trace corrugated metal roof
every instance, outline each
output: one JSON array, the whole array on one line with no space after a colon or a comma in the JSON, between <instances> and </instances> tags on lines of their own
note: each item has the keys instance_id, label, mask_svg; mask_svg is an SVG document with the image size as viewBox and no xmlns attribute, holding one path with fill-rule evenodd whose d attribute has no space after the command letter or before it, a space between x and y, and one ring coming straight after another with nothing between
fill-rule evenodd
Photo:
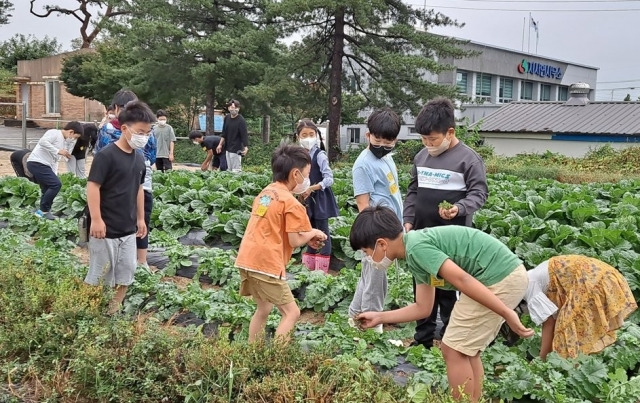
<instances>
[{"instance_id":1,"label":"corrugated metal roof","mask_svg":"<svg viewBox=\"0 0 640 403\"><path fill-rule=\"evenodd\" d=\"M640 135L640 102L594 102L581 106L570 106L562 102L514 102L504 106L475 124L479 127L479 132L512 132L545 133L607 134L612 135Z\"/></svg>"}]
</instances>

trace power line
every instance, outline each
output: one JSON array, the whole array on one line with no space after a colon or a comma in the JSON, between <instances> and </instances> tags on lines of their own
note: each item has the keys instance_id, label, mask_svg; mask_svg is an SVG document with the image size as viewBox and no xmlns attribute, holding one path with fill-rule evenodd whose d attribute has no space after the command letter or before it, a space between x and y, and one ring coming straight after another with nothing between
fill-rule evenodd
<instances>
[{"instance_id":1,"label":"power line","mask_svg":"<svg viewBox=\"0 0 640 403\"><path fill-rule=\"evenodd\" d=\"M483 11L493 11L516 12L619 12L640 11L640 8L595 9L516 9L494 8L478 7L456 6L443 6L429 4L427 8L444 9L466 10ZM549 1L537 2L537 5L568 2L589 3L603 2L601 0L587 0L583 1L573 0L559 0L554 2ZM519 1L501 0L456 0L459 1L471 1L475 3L482 1L491 2L508 3L514 3ZM405 3L412 6L420 7L424 7L426 4L417 4L416 2L406 1ZM640 0L615 0L605 3L608 3L623 1L640 3ZM530 4L534 3L534 1L518 0L521 2Z\"/></svg>"},{"instance_id":2,"label":"power line","mask_svg":"<svg viewBox=\"0 0 640 403\"><path fill-rule=\"evenodd\" d=\"M438 9L450 9L463 10L486 11L516 12L521 12L519 13L528 12L595 12L627 12L640 11L640 8L612 9L512 9L490 8L466 7L444 6L433 5L429 5L429 8Z\"/></svg>"},{"instance_id":3,"label":"power line","mask_svg":"<svg viewBox=\"0 0 640 403\"><path fill-rule=\"evenodd\" d=\"M624 83L635 82L639 82L640 80L640 79L632 79L634 80L629 80L611 81L599 81L596 83L601 84L615 84Z\"/></svg>"},{"instance_id":4,"label":"power line","mask_svg":"<svg viewBox=\"0 0 640 403\"><path fill-rule=\"evenodd\" d=\"M528 0L454 0L459 1L476 3L480 2L485 3L530 3L550 4L561 3L601 3L605 4L610 3L639 2L640 0L556 0L550 1Z\"/></svg>"}]
</instances>

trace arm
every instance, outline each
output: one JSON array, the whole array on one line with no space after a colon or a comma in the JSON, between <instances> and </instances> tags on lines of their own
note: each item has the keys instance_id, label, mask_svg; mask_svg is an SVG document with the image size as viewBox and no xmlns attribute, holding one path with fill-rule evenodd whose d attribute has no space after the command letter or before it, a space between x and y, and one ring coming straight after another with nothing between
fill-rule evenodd
<instances>
[{"instance_id":1,"label":"arm","mask_svg":"<svg viewBox=\"0 0 640 403\"><path fill-rule=\"evenodd\" d=\"M102 219L100 207L100 189L101 185L95 182L89 181L87 183L87 200L91 219L90 236L99 239L105 238L106 234L106 225Z\"/></svg>"},{"instance_id":2,"label":"arm","mask_svg":"<svg viewBox=\"0 0 640 403\"><path fill-rule=\"evenodd\" d=\"M466 197L456 202L454 205L458 210L456 215L467 216L473 214L483 206L487 199L488 195L488 189L485 168L483 161L479 160L473 164L465 174L465 179L467 190Z\"/></svg>"},{"instance_id":3,"label":"arm","mask_svg":"<svg viewBox=\"0 0 640 403\"><path fill-rule=\"evenodd\" d=\"M435 296L435 289L427 284L416 284L416 302L405 307L396 310L380 312L368 312L360 314L355 318L361 322L362 327L367 328L373 327L381 323L401 323L410 322L424 318L430 315L432 310Z\"/></svg>"},{"instance_id":4,"label":"arm","mask_svg":"<svg viewBox=\"0 0 640 403\"><path fill-rule=\"evenodd\" d=\"M540 354L541 359L545 360L547 356L553 349L553 340L555 328L556 319L552 316L543 323L542 328L542 338Z\"/></svg>"},{"instance_id":5,"label":"arm","mask_svg":"<svg viewBox=\"0 0 640 403\"><path fill-rule=\"evenodd\" d=\"M368 193L367 194L363 194L356 196L356 202L358 209L359 212L361 212L365 209L370 206L370 197Z\"/></svg>"},{"instance_id":6,"label":"arm","mask_svg":"<svg viewBox=\"0 0 640 403\"><path fill-rule=\"evenodd\" d=\"M504 318L508 325L518 334L522 337L529 337L533 335L533 330L524 327L515 311L509 308L494 294L485 286L466 272L450 259L447 259L442 265L438 273L440 277L444 279L461 292L489 309Z\"/></svg>"},{"instance_id":7,"label":"arm","mask_svg":"<svg viewBox=\"0 0 640 403\"><path fill-rule=\"evenodd\" d=\"M142 238L147 234L147 229L145 221L144 200L144 193L143 186L140 184L139 189L137 196L137 229L138 227L137 233L137 237Z\"/></svg>"},{"instance_id":8,"label":"arm","mask_svg":"<svg viewBox=\"0 0 640 403\"><path fill-rule=\"evenodd\" d=\"M411 170L411 180L409 184L406 196L404 203L403 218L405 230L408 232L412 229L415 221L415 202L417 195L418 184L417 173L417 167L414 160L413 166Z\"/></svg>"},{"instance_id":9,"label":"arm","mask_svg":"<svg viewBox=\"0 0 640 403\"><path fill-rule=\"evenodd\" d=\"M173 128L171 128L170 138L169 149L169 159L172 163L174 159L174 150L176 138Z\"/></svg>"},{"instance_id":10,"label":"arm","mask_svg":"<svg viewBox=\"0 0 640 403\"><path fill-rule=\"evenodd\" d=\"M241 139L242 139L242 143L244 147L243 152L243 156L244 154L245 156L248 151L249 140L247 127L246 122L242 116L242 120L240 123L240 127L239 127Z\"/></svg>"},{"instance_id":11,"label":"arm","mask_svg":"<svg viewBox=\"0 0 640 403\"><path fill-rule=\"evenodd\" d=\"M321 182L315 185L313 190L324 190L324 189L332 186L334 182L333 175L332 171L330 167L328 158L325 152L321 151L318 151L317 160L323 178Z\"/></svg>"},{"instance_id":12,"label":"arm","mask_svg":"<svg viewBox=\"0 0 640 403\"><path fill-rule=\"evenodd\" d=\"M313 244L312 247L317 248L317 243L328 239L325 233L317 229L312 229L311 231L303 232L287 233L289 242L291 246L295 248L303 246L314 240L315 247Z\"/></svg>"},{"instance_id":13,"label":"arm","mask_svg":"<svg viewBox=\"0 0 640 403\"><path fill-rule=\"evenodd\" d=\"M210 165L213 158L213 150L211 149L209 150L207 150L207 155L204 161L201 166L201 170L204 171L206 171Z\"/></svg>"},{"instance_id":14,"label":"arm","mask_svg":"<svg viewBox=\"0 0 640 403\"><path fill-rule=\"evenodd\" d=\"M225 116L223 120L223 126L221 134L219 143L216 149L216 154L221 154L224 145L226 141L228 124L228 116Z\"/></svg>"}]
</instances>

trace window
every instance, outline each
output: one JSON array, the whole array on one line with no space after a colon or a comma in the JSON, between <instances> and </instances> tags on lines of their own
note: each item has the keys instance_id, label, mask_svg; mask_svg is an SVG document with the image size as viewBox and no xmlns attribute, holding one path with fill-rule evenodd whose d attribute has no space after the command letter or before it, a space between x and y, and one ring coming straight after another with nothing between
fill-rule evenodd
<instances>
[{"instance_id":1,"label":"window","mask_svg":"<svg viewBox=\"0 0 640 403\"><path fill-rule=\"evenodd\" d=\"M468 73L463 71L458 71L456 77L456 85L458 89L458 92L462 94L467 94L467 87Z\"/></svg>"},{"instance_id":2,"label":"window","mask_svg":"<svg viewBox=\"0 0 640 403\"><path fill-rule=\"evenodd\" d=\"M489 100L491 96L492 86L492 76L487 74L477 73L475 93L477 99Z\"/></svg>"},{"instance_id":3,"label":"window","mask_svg":"<svg viewBox=\"0 0 640 403\"><path fill-rule=\"evenodd\" d=\"M521 84L521 100L533 100L533 84L532 82L522 81Z\"/></svg>"},{"instance_id":4,"label":"window","mask_svg":"<svg viewBox=\"0 0 640 403\"><path fill-rule=\"evenodd\" d=\"M505 78L500 78L499 95L499 103L507 103L513 101L513 80Z\"/></svg>"},{"instance_id":5,"label":"window","mask_svg":"<svg viewBox=\"0 0 640 403\"><path fill-rule=\"evenodd\" d=\"M551 87L552 86L543 84L542 86L541 84L541 91L540 100L543 101L551 101Z\"/></svg>"},{"instance_id":6,"label":"window","mask_svg":"<svg viewBox=\"0 0 640 403\"><path fill-rule=\"evenodd\" d=\"M60 101L60 81L56 80L52 80L50 81L46 81L45 93L46 99L46 114L61 114Z\"/></svg>"},{"instance_id":7,"label":"window","mask_svg":"<svg viewBox=\"0 0 640 403\"><path fill-rule=\"evenodd\" d=\"M359 144L360 142L360 128L347 128L347 133L350 139L350 143L354 143Z\"/></svg>"},{"instance_id":8,"label":"window","mask_svg":"<svg viewBox=\"0 0 640 403\"><path fill-rule=\"evenodd\" d=\"M559 89L558 96L558 100L561 101L567 101L568 99L568 87L566 87L560 86Z\"/></svg>"},{"instance_id":9,"label":"window","mask_svg":"<svg viewBox=\"0 0 640 403\"><path fill-rule=\"evenodd\" d=\"M417 131L414 126L410 126L412 127L409 127L409 133L412 134L416 134L417 132Z\"/></svg>"}]
</instances>

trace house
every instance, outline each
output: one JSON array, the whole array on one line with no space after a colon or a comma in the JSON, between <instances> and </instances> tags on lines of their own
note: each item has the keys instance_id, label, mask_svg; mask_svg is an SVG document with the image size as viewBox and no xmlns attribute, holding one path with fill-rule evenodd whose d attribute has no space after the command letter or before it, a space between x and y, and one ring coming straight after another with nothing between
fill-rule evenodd
<instances>
[{"instance_id":1,"label":"house","mask_svg":"<svg viewBox=\"0 0 640 403\"><path fill-rule=\"evenodd\" d=\"M18 61L17 76L13 79L17 83L16 94L16 103L27 102L27 119L40 127L47 128L54 128L62 126L67 122L74 120L88 122L99 121L104 117L105 109L101 102L71 95L67 92L63 83L59 79L64 58L76 52L69 52L34 60ZM18 107L17 112L17 119L22 120L22 108Z\"/></svg>"},{"instance_id":2,"label":"house","mask_svg":"<svg viewBox=\"0 0 640 403\"><path fill-rule=\"evenodd\" d=\"M617 149L640 144L640 102L594 102L589 99L590 88L588 84L578 83L570 86L569 90L570 98L565 102L511 102L475 124L486 144L493 147L497 155L512 156L523 153L542 153L549 151L572 157L582 157L591 150L608 144Z\"/></svg>"}]
</instances>

